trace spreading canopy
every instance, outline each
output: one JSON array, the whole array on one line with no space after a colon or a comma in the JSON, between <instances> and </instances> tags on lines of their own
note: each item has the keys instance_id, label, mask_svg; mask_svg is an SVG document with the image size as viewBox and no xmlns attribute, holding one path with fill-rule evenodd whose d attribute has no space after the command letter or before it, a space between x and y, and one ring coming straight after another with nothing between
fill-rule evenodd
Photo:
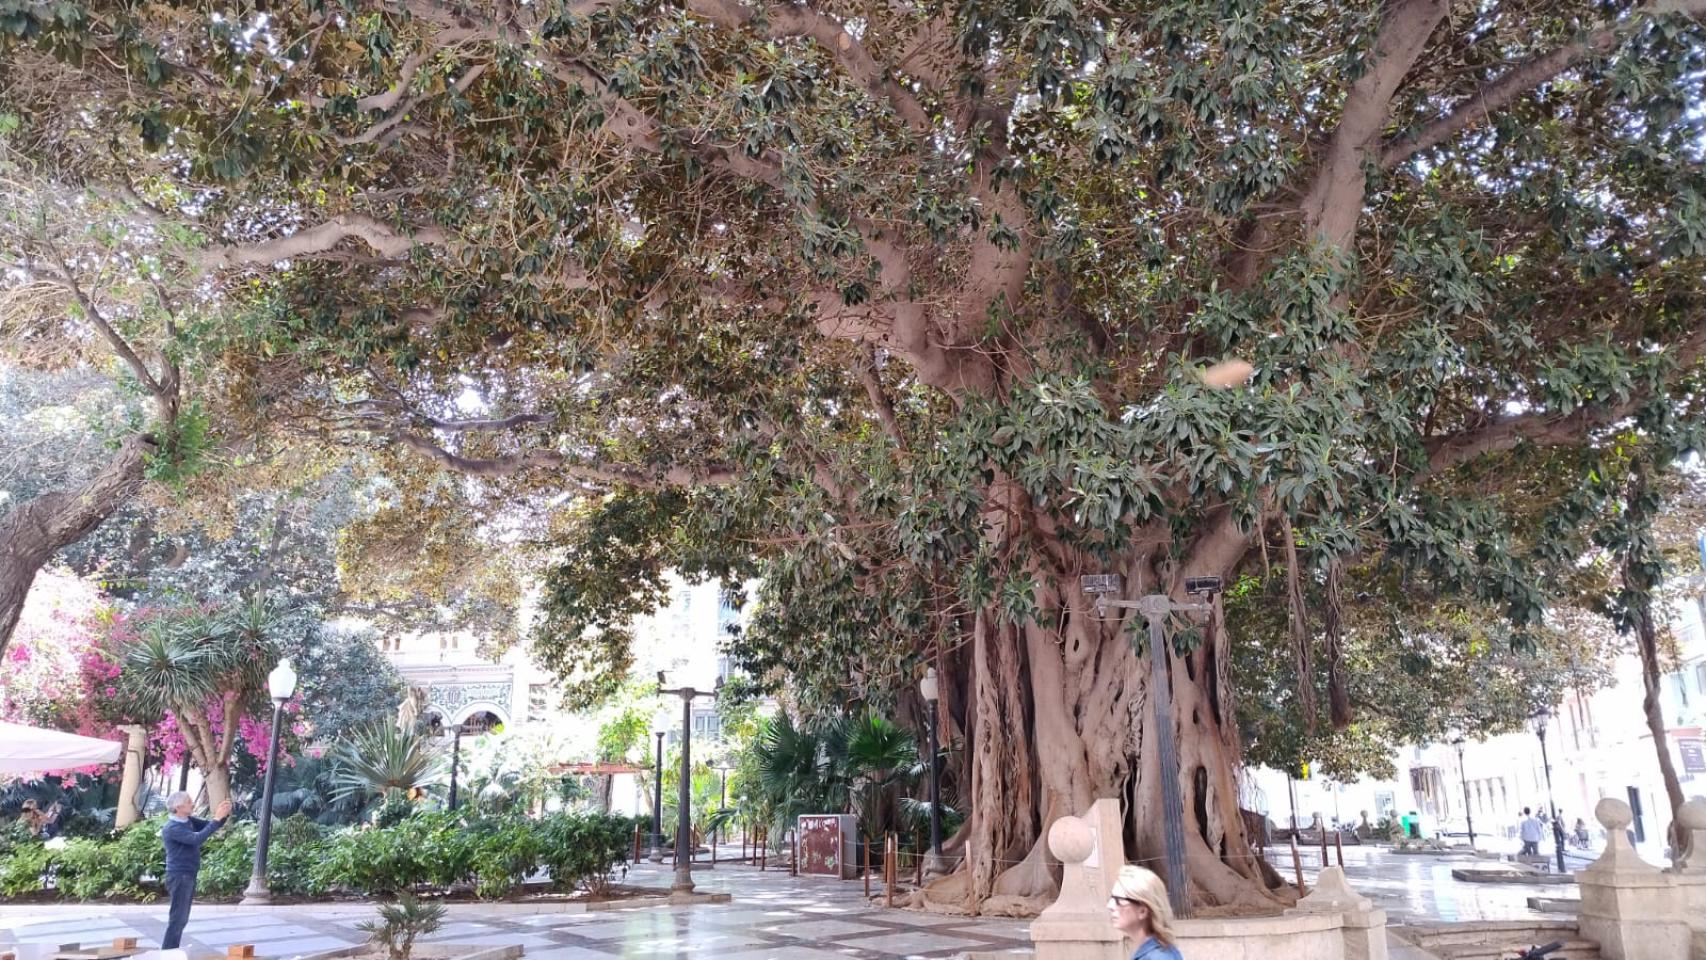
<instances>
[{"instance_id":1,"label":"spreading canopy","mask_svg":"<svg viewBox=\"0 0 1706 960\"><path fill-rule=\"evenodd\" d=\"M1051 819L1107 794L1127 797L1133 847L1154 851L1160 776L1126 623L1095 620L1075 583L1079 573L1121 572L1131 592L1177 592L1186 575L1234 575L1268 552L1283 558L1295 676L1326 666L1330 719L1348 723L1342 582L1347 566L1377 558L1402 566L1407 591L1461 595L1523 632L1561 592L1631 462L1669 463L1700 440L1706 198L1699 111L1706 75L1700 0L1454 4L1438 0L1330 5L1294 0L1127 4L974 0L955 3L349 2L226 11L73 1L12 7L0 20L3 137L39 189L95 193L159 235L172 271L220 294L218 321L172 334L221 356L220 406L321 439L402 452L458 475L504 545L548 557L536 647L585 700L613 691L630 661L623 624L658 599L666 567L737 582L763 575L760 615L732 648L759 674L807 705L903 697L927 658L944 677L944 714L967 740L966 870L927 893L994 910L1025 910L1052 885L1037 845ZM1206 900L1268 904L1236 816L1237 721L1228 633L1216 623L1178 634L1170 662L1188 808L1193 885ZM1247 389L1209 391L1193 369L1232 354L1258 369ZM453 494L410 475L415 517Z\"/></svg>"}]
</instances>

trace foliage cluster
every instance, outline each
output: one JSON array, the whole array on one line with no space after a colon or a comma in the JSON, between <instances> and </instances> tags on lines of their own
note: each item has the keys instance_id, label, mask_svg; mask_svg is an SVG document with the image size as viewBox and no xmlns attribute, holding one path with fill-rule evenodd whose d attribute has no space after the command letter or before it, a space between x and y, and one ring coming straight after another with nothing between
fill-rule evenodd
<instances>
[{"instance_id":1,"label":"foliage cluster","mask_svg":"<svg viewBox=\"0 0 1706 960\"><path fill-rule=\"evenodd\" d=\"M516 892L527 877L545 868L559 890L607 893L612 872L624 869L632 850L634 819L611 815L558 813L537 819L509 816L464 819L441 811L409 814L390 826L328 830L299 815L278 823L269 857L269 882L275 894L309 896L341 892L369 895L394 895L417 890L443 891L466 885L482 898L499 899ZM13 897L51 889L67 900L96 900L109 897L150 898L158 895L165 854L159 834L164 819L155 818L109 836L76 838L52 847L31 839L13 838L0 851L0 896ZM197 893L212 899L240 894L251 874L257 829L254 823L234 823L216 834L205 846Z\"/></svg>"}]
</instances>

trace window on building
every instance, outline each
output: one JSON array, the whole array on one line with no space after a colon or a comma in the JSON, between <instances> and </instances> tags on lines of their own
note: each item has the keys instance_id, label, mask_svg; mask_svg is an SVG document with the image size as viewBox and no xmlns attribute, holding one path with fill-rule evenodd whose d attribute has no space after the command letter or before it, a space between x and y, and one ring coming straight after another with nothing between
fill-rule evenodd
<instances>
[{"instance_id":1,"label":"window on building","mask_svg":"<svg viewBox=\"0 0 1706 960\"><path fill-rule=\"evenodd\" d=\"M528 688L528 710L527 714L529 721L539 721L545 719L549 710L549 696L547 684L530 684Z\"/></svg>"},{"instance_id":2,"label":"window on building","mask_svg":"<svg viewBox=\"0 0 1706 960\"><path fill-rule=\"evenodd\" d=\"M693 729L695 738L705 738L709 740L721 740L720 716L714 713L707 712L705 713L695 713L693 720Z\"/></svg>"},{"instance_id":3,"label":"window on building","mask_svg":"<svg viewBox=\"0 0 1706 960\"><path fill-rule=\"evenodd\" d=\"M1689 703L1688 692L1688 684L1684 675L1680 672L1671 675L1671 679L1681 706L1687 707Z\"/></svg>"},{"instance_id":4,"label":"window on building","mask_svg":"<svg viewBox=\"0 0 1706 960\"><path fill-rule=\"evenodd\" d=\"M1697 691L1706 697L1706 661L1695 666L1695 682Z\"/></svg>"}]
</instances>

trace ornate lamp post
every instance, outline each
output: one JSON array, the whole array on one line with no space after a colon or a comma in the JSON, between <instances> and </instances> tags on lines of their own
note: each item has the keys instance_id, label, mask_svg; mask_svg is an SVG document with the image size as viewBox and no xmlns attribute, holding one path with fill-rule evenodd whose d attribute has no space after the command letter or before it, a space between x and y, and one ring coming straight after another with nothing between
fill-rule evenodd
<instances>
[{"instance_id":1,"label":"ornate lamp post","mask_svg":"<svg viewBox=\"0 0 1706 960\"><path fill-rule=\"evenodd\" d=\"M663 770L663 747L666 731L656 731L656 758L654 768L654 812L652 830L652 845L649 858L652 863L662 863L661 813L661 802L662 790L661 781Z\"/></svg>"},{"instance_id":2,"label":"ornate lamp post","mask_svg":"<svg viewBox=\"0 0 1706 960\"><path fill-rule=\"evenodd\" d=\"M1555 843L1556 862L1558 871L1561 875L1566 872L1565 859L1565 841L1553 790L1551 770L1546 744L1546 732L1548 722L1552 715L1550 708L1543 706L1530 717L1533 727L1539 741L1548 793L1548 802L1551 809L1551 817Z\"/></svg>"},{"instance_id":3,"label":"ornate lamp post","mask_svg":"<svg viewBox=\"0 0 1706 960\"><path fill-rule=\"evenodd\" d=\"M941 851L940 775L939 766L938 720L939 686L937 674L934 667L929 667L920 682L920 691L928 706L928 740L930 787L930 861L939 862Z\"/></svg>"},{"instance_id":4,"label":"ornate lamp post","mask_svg":"<svg viewBox=\"0 0 1706 960\"><path fill-rule=\"evenodd\" d=\"M453 751L448 800L448 810L453 813L458 809L458 778L460 741L465 728L464 723L457 723L453 729Z\"/></svg>"},{"instance_id":5,"label":"ornate lamp post","mask_svg":"<svg viewBox=\"0 0 1706 960\"><path fill-rule=\"evenodd\" d=\"M251 879L244 893L243 904L270 904L270 891L267 878L267 869L270 829L284 705L293 696L297 681L297 676L289 659L282 659L268 675L268 690L274 706L271 728L271 739L259 818L259 829Z\"/></svg>"},{"instance_id":6,"label":"ornate lamp post","mask_svg":"<svg viewBox=\"0 0 1706 960\"><path fill-rule=\"evenodd\" d=\"M658 693L678 696L682 699L683 709L680 776L674 877L671 894L691 894L695 887L691 872L693 853L691 818L691 757L692 703L695 698L703 696L715 696L723 684L720 677L713 690L707 691L686 687L664 689L664 671L658 671ZM661 757L660 753L659 809L661 817Z\"/></svg>"},{"instance_id":7,"label":"ornate lamp post","mask_svg":"<svg viewBox=\"0 0 1706 960\"><path fill-rule=\"evenodd\" d=\"M1463 790L1469 844L1473 850L1475 846L1475 835L1472 816L1470 790L1465 771L1464 760L1465 738L1459 735L1452 742L1456 750L1459 766L1459 774Z\"/></svg>"},{"instance_id":8,"label":"ornate lamp post","mask_svg":"<svg viewBox=\"0 0 1706 960\"><path fill-rule=\"evenodd\" d=\"M1095 596L1094 604L1098 617L1105 617L1107 608L1134 609L1148 621L1149 691L1154 708L1157 767L1160 780L1168 896L1176 917L1190 918L1189 885L1185 855L1184 812L1178 773L1178 757L1174 738L1165 623L1172 612L1211 613L1213 596L1224 588L1220 576L1186 577L1185 592L1199 598L1202 602L1178 603L1166 594L1150 594L1135 600L1109 599L1122 588L1118 574L1099 574L1080 577L1082 592Z\"/></svg>"},{"instance_id":9,"label":"ornate lamp post","mask_svg":"<svg viewBox=\"0 0 1706 960\"><path fill-rule=\"evenodd\" d=\"M731 769L726 760L718 764L717 768L721 776L720 805L719 809L723 811L727 810L727 793L728 775ZM713 843L720 843L722 838L722 832L723 827L719 825Z\"/></svg>"}]
</instances>

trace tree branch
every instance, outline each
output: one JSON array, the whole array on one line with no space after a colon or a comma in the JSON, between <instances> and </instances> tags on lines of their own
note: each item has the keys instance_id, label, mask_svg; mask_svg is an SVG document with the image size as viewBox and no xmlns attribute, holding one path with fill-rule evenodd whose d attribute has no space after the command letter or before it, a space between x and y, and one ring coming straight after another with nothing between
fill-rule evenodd
<instances>
[{"instance_id":1,"label":"tree branch","mask_svg":"<svg viewBox=\"0 0 1706 960\"><path fill-rule=\"evenodd\" d=\"M834 19L803 4L779 3L756 7L734 0L687 0L688 9L720 25L735 27L761 26L761 36L773 39L792 37L812 39L828 52L845 74L874 98L887 104L918 138L926 140L937 132L928 112L913 94L895 80L892 69L875 61L863 44Z\"/></svg>"},{"instance_id":2,"label":"tree branch","mask_svg":"<svg viewBox=\"0 0 1706 960\"><path fill-rule=\"evenodd\" d=\"M893 406L881 382L877 368L874 348L867 346L856 360L857 373L871 400L876 413L885 430L902 452L908 451L909 447L904 433L900 425Z\"/></svg>"},{"instance_id":3,"label":"tree branch","mask_svg":"<svg viewBox=\"0 0 1706 960\"><path fill-rule=\"evenodd\" d=\"M391 430L386 436L436 461L448 469L468 475L489 478L507 477L535 469L547 469L578 480L604 484L621 484L648 489L657 489L668 486L700 486L729 484L740 476L740 472L731 466L711 465L695 468L676 466L655 471L615 465L602 466L572 461L561 453L543 449L493 458L468 458L451 452L427 438L401 430Z\"/></svg>"},{"instance_id":4,"label":"tree branch","mask_svg":"<svg viewBox=\"0 0 1706 960\"><path fill-rule=\"evenodd\" d=\"M346 239L359 239L385 259L402 259L417 246L446 244L449 236L437 227L427 226L405 233L372 216L356 213L346 213L274 240L210 248L200 253L194 260L205 269L212 270L238 266L263 265L286 260L309 258L331 252Z\"/></svg>"},{"instance_id":5,"label":"tree branch","mask_svg":"<svg viewBox=\"0 0 1706 960\"><path fill-rule=\"evenodd\" d=\"M485 431L496 432L508 430L527 424L548 424L556 421L556 415L548 414L517 414L502 418L482 419L444 420L432 417L424 417L420 418L425 425L436 432L448 432L452 433Z\"/></svg>"},{"instance_id":6,"label":"tree branch","mask_svg":"<svg viewBox=\"0 0 1706 960\"><path fill-rule=\"evenodd\" d=\"M1366 180L1364 162L1386 123L1392 98L1420 55L1433 31L1449 10L1449 0L1392 0L1387 6L1366 70L1351 86L1339 122L1330 139L1312 185L1301 206L1308 232L1331 247L1346 247L1352 239L1362 209Z\"/></svg>"},{"instance_id":7,"label":"tree branch","mask_svg":"<svg viewBox=\"0 0 1706 960\"><path fill-rule=\"evenodd\" d=\"M1633 415L1650 400L1650 396L1638 395L1616 404L1581 408L1562 418L1542 413L1525 414L1501 419L1479 427L1425 440L1424 446L1428 454L1428 465L1422 475L1441 472L1486 454L1509 450L1525 442L1540 445L1566 444L1583 440L1591 429L1616 423ZM1706 325L1673 347L1675 360L1680 369L1687 369L1706 357Z\"/></svg>"},{"instance_id":8,"label":"tree branch","mask_svg":"<svg viewBox=\"0 0 1706 960\"><path fill-rule=\"evenodd\" d=\"M1381 154L1381 166L1390 169L1419 152L1439 145L1458 133L1487 120L1495 113L1583 59L1608 52L1649 15L1680 13L1695 16L1706 14L1706 0L1654 0L1619 21L1601 24L1574 41L1519 63L1475 95L1457 106L1452 111L1411 134L1388 141Z\"/></svg>"},{"instance_id":9,"label":"tree branch","mask_svg":"<svg viewBox=\"0 0 1706 960\"><path fill-rule=\"evenodd\" d=\"M176 406L176 384L173 376L172 393L153 374L139 355L108 320L78 283L74 271L55 249L50 249L50 253L60 271L59 282L69 290L88 318L116 354L147 389L154 401L163 421L169 422L175 418Z\"/></svg>"}]
</instances>

